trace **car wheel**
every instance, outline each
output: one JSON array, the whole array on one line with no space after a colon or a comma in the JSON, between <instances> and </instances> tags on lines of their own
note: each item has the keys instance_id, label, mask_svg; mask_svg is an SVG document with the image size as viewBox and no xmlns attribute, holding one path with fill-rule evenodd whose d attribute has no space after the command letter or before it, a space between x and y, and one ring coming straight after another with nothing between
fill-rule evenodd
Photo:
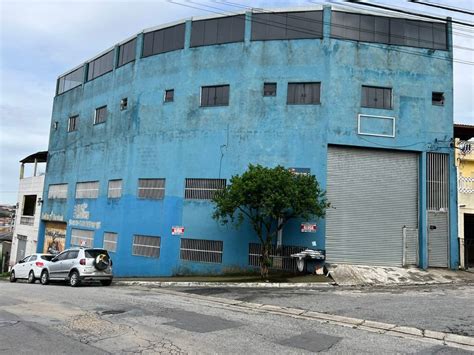
<instances>
[{"instance_id":1,"label":"car wheel","mask_svg":"<svg viewBox=\"0 0 474 355\"><path fill-rule=\"evenodd\" d=\"M77 271L73 271L70 275L69 279L69 283L71 287L75 287L79 286L81 282L80 280L79 273Z\"/></svg>"},{"instance_id":2,"label":"car wheel","mask_svg":"<svg viewBox=\"0 0 474 355\"><path fill-rule=\"evenodd\" d=\"M28 276L27 282L31 284L35 283L36 279L34 275L34 272L32 271L31 270Z\"/></svg>"},{"instance_id":3,"label":"car wheel","mask_svg":"<svg viewBox=\"0 0 474 355\"><path fill-rule=\"evenodd\" d=\"M112 280L102 280L100 281L103 286L110 286L112 282Z\"/></svg>"},{"instance_id":4,"label":"car wheel","mask_svg":"<svg viewBox=\"0 0 474 355\"><path fill-rule=\"evenodd\" d=\"M41 273L40 282L42 285L47 285L49 282L49 275L48 271L45 270Z\"/></svg>"},{"instance_id":5,"label":"car wheel","mask_svg":"<svg viewBox=\"0 0 474 355\"><path fill-rule=\"evenodd\" d=\"M16 282L17 280L15 276L15 272L13 271L11 271L9 281L12 282Z\"/></svg>"}]
</instances>

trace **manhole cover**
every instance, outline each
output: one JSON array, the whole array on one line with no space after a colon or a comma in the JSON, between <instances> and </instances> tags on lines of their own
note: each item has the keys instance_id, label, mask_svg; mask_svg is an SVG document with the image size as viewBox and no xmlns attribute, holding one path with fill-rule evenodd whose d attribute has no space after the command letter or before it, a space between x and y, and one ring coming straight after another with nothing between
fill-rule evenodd
<instances>
[{"instance_id":1,"label":"manhole cover","mask_svg":"<svg viewBox=\"0 0 474 355\"><path fill-rule=\"evenodd\" d=\"M113 315L118 314L125 313L125 310L105 310L107 311L102 311L101 314L104 315Z\"/></svg>"}]
</instances>

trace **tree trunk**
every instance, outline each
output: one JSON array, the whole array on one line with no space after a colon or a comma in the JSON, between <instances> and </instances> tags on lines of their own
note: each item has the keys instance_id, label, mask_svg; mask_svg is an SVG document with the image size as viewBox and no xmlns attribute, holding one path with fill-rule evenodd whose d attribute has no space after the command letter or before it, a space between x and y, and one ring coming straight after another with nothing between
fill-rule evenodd
<instances>
[{"instance_id":1,"label":"tree trunk","mask_svg":"<svg viewBox=\"0 0 474 355\"><path fill-rule=\"evenodd\" d=\"M269 267L271 263L270 255L270 251L268 246L267 243L262 243L262 249L260 270L261 272L261 278L265 280L267 280L268 279Z\"/></svg>"}]
</instances>

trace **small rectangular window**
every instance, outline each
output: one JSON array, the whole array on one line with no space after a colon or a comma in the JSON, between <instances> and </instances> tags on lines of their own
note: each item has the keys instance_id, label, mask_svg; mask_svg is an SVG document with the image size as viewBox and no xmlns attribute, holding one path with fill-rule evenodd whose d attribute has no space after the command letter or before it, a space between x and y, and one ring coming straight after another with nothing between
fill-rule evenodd
<instances>
[{"instance_id":1,"label":"small rectangular window","mask_svg":"<svg viewBox=\"0 0 474 355\"><path fill-rule=\"evenodd\" d=\"M133 235L132 255L138 256L142 256L155 258L159 258L160 252L161 239L159 236L155 236Z\"/></svg>"},{"instance_id":2,"label":"small rectangular window","mask_svg":"<svg viewBox=\"0 0 474 355\"><path fill-rule=\"evenodd\" d=\"M108 198L120 198L122 195L122 180L120 179L116 179L118 180L109 180L108 189Z\"/></svg>"},{"instance_id":3,"label":"small rectangular window","mask_svg":"<svg viewBox=\"0 0 474 355\"><path fill-rule=\"evenodd\" d=\"M93 247L94 233L93 231L89 230L78 229L72 228L71 231L71 240L70 242L71 246L86 247Z\"/></svg>"},{"instance_id":4,"label":"small rectangular window","mask_svg":"<svg viewBox=\"0 0 474 355\"><path fill-rule=\"evenodd\" d=\"M99 182L97 181L91 181L89 182L78 182L76 185L76 199L84 199L89 198L93 199L98 198L99 192Z\"/></svg>"},{"instance_id":5,"label":"small rectangular window","mask_svg":"<svg viewBox=\"0 0 474 355\"><path fill-rule=\"evenodd\" d=\"M181 238L180 255L180 259L185 260L198 262L215 263L222 263L223 247L223 241L213 240L189 239Z\"/></svg>"},{"instance_id":6,"label":"small rectangular window","mask_svg":"<svg viewBox=\"0 0 474 355\"><path fill-rule=\"evenodd\" d=\"M138 198L145 199L163 199L165 194L165 178L159 178L157 179L138 179Z\"/></svg>"},{"instance_id":7,"label":"small rectangular window","mask_svg":"<svg viewBox=\"0 0 474 355\"><path fill-rule=\"evenodd\" d=\"M99 124L105 122L107 118L107 106L101 106L103 107L96 108L94 116L94 124Z\"/></svg>"},{"instance_id":8,"label":"small rectangular window","mask_svg":"<svg viewBox=\"0 0 474 355\"><path fill-rule=\"evenodd\" d=\"M53 184L49 185L48 194L48 199L67 199L68 188L68 184L64 184Z\"/></svg>"},{"instance_id":9,"label":"small rectangular window","mask_svg":"<svg viewBox=\"0 0 474 355\"><path fill-rule=\"evenodd\" d=\"M118 51L119 49L119 56L117 66L118 67L122 66L126 64L135 60L136 46L136 38L135 38L119 46Z\"/></svg>"},{"instance_id":10,"label":"small rectangular window","mask_svg":"<svg viewBox=\"0 0 474 355\"><path fill-rule=\"evenodd\" d=\"M122 100L121 98L120 105L120 110L122 111L127 109L128 105L128 100L127 98L123 98Z\"/></svg>"},{"instance_id":11,"label":"small rectangular window","mask_svg":"<svg viewBox=\"0 0 474 355\"><path fill-rule=\"evenodd\" d=\"M363 107L383 109L392 109L392 88L377 87L367 86L362 86L361 105Z\"/></svg>"},{"instance_id":12,"label":"small rectangular window","mask_svg":"<svg viewBox=\"0 0 474 355\"><path fill-rule=\"evenodd\" d=\"M445 99L444 94L443 92L432 92L432 103L433 105L444 106Z\"/></svg>"},{"instance_id":13,"label":"small rectangular window","mask_svg":"<svg viewBox=\"0 0 474 355\"><path fill-rule=\"evenodd\" d=\"M185 178L185 199L192 199L209 200L213 198L216 192L221 190L226 187L226 179L213 179L191 178Z\"/></svg>"},{"instance_id":14,"label":"small rectangular window","mask_svg":"<svg viewBox=\"0 0 474 355\"><path fill-rule=\"evenodd\" d=\"M68 122L68 132L76 131L77 130L78 118L80 116L77 115L69 117Z\"/></svg>"},{"instance_id":15,"label":"small rectangular window","mask_svg":"<svg viewBox=\"0 0 474 355\"><path fill-rule=\"evenodd\" d=\"M165 102L173 102L174 100L174 89L167 89L169 90L165 90L164 101Z\"/></svg>"},{"instance_id":16,"label":"small rectangular window","mask_svg":"<svg viewBox=\"0 0 474 355\"><path fill-rule=\"evenodd\" d=\"M229 85L220 85L218 86L203 86L201 89L201 107L220 106L229 106L229 93L230 89Z\"/></svg>"},{"instance_id":17,"label":"small rectangular window","mask_svg":"<svg viewBox=\"0 0 474 355\"><path fill-rule=\"evenodd\" d=\"M116 252L117 248L118 239L118 235L117 233L109 232L104 232L103 247L106 250L110 252Z\"/></svg>"},{"instance_id":18,"label":"small rectangular window","mask_svg":"<svg viewBox=\"0 0 474 355\"><path fill-rule=\"evenodd\" d=\"M310 82L308 83L288 83L288 89L287 104L291 105L306 104L320 104L320 82Z\"/></svg>"},{"instance_id":19,"label":"small rectangular window","mask_svg":"<svg viewBox=\"0 0 474 355\"><path fill-rule=\"evenodd\" d=\"M277 84L275 83L264 83L263 94L263 96L276 96L277 88Z\"/></svg>"}]
</instances>

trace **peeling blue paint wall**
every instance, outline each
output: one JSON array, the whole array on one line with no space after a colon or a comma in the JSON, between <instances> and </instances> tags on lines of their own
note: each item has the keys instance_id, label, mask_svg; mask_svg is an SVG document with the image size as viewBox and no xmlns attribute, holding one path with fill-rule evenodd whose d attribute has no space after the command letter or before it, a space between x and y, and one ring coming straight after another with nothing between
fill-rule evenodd
<instances>
[{"instance_id":1,"label":"peeling blue paint wall","mask_svg":"<svg viewBox=\"0 0 474 355\"><path fill-rule=\"evenodd\" d=\"M118 249L113 257L116 276L170 275L180 272L221 272L227 269L248 267L248 243L258 241L248 225L238 229L221 226L211 219L212 206L210 202L184 200L184 178L227 178L243 172L250 163L272 166L279 165L309 168L325 188L328 145L333 144L424 152L431 151L450 153L448 140L452 138L453 88L451 52L331 39L329 33L330 10L326 8L323 40L250 41L248 20L245 42L189 48L190 22L187 22L185 49L140 59L142 35L137 38L137 60L54 98L52 121L60 122L57 130L51 129L47 172L45 186L56 183L69 183L67 201L48 200L46 187L42 212L60 215L66 222L73 218L74 203L87 202L91 221L101 222L95 232L94 246L102 248L103 232L118 232ZM179 259L179 237L170 235L172 225L184 225L186 238L224 240L223 264L186 262ZM392 116L396 118L395 139L357 135L357 114ZM310 82L321 82L321 105L287 105L287 82ZM385 86L393 88L393 110L361 108L361 85ZM301 233L296 221L284 229L284 245L311 246L315 240L318 248L324 249L325 221L320 220L317 234ZM200 108L200 86L230 84L230 106ZM161 254L159 259L131 256L133 234L161 236ZM137 200L138 178L166 178L166 194L163 200ZM75 183L100 180L100 198L75 201ZM122 199L107 200L107 184L110 179L123 179ZM94 109L107 104L108 115L106 123L93 125ZM277 97L262 97L263 82L277 82ZM431 91L445 92L445 106L432 106ZM67 133L67 118L79 114L78 131ZM451 212L451 245L456 244L456 213ZM174 102L163 103L165 89L174 89ZM451 247L451 268L458 264L457 248ZM128 109L120 112L120 99L128 97ZM426 225L426 213L420 210L420 228ZM44 242L44 221L38 244L41 250ZM70 227L68 223L66 246L70 243ZM420 232L420 238L426 241L426 232ZM426 253L421 242L424 265ZM421 189L426 189L426 182L420 182ZM455 190L455 182L452 178L451 188Z\"/></svg>"}]
</instances>

